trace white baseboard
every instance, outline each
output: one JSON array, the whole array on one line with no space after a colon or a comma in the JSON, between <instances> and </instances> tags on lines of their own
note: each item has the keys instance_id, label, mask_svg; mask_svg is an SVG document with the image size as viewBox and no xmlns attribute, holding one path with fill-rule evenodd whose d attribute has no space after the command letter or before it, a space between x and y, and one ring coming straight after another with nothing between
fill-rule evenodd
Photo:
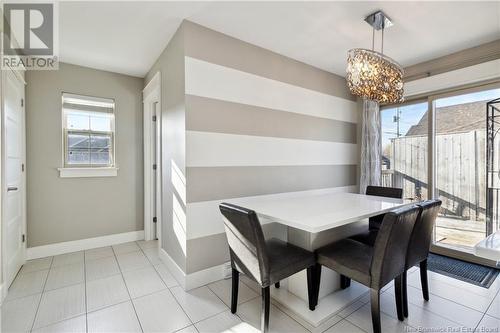
<instances>
[{"instance_id":1,"label":"white baseboard","mask_svg":"<svg viewBox=\"0 0 500 333\"><path fill-rule=\"evenodd\" d=\"M119 244L133 241L142 240L144 239L144 230L109 235L92 238L64 242L28 248L26 254L27 260L40 258L62 254L85 250L95 248Z\"/></svg>"},{"instance_id":2,"label":"white baseboard","mask_svg":"<svg viewBox=\"0 0 500 333\"><path fill-rule=\"evenodd\" d=\"M186 274L168 254L164 249L160 249L160 258L170 271L174 277L180 285L184 290L191 290L225 278L227 268L227 264L224 264L216 266L190 274Z\"/></svg>"},{"instance_id":3,"label":"white baseboard","mask_svg":"<svg viewBox=\"0 0 500 333\"><path fill-rule=\"evenodd\" d=\"M160 248L159 252L159 256L161 260L167 267L182 288L186 290L186 274L168 254L164 249Z\"/></svg>"},{"instance_id":4,"label":"white baseboard","mask_svg":"<svg viewBox=\"0 0 500 333\"><path fill-rule=\"evenodd\" d=\"M213 282L224 279L225 277L226 264L222 264L189 274L186 277L186 290L190 290L195 288L200 287Z\"/></svg>"}]
</instances>

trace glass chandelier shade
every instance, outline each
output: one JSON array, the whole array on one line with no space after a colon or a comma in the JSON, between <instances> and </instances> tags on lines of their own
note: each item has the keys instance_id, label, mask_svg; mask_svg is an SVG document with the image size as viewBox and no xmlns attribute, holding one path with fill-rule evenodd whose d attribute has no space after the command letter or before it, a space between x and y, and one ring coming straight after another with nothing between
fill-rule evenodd
<instances>
[{"instance_id":1,"label":"glass chandelier shade","mask_svg":"<svg viewBox=\"0 0 500 333\"><path fill-rule=\"evenodd\" d=\"M381 104L394 104L403 102L404 90L403 75L404 77L404 70L397 62L383 54L384 46L384 29L393 26L391 19L382 11L377 11L367 16L365 20L372 28L372 50L357 48L348 51L347 68L347 73L346 77L348 86L352 94L366 99L375 101ZM381 30L381 52L375 51L375 30Z\"/></svg>"},{"instance_id":2,"label":"glass chandelier shade","mask_svg":"<svg viewBox=\"0 0 500 333\"><path fill-rule=\"evenodd\" d=\"M376 101L380 104L393 104L403 102L404 89L403 78L404 72L401 66L395 61L381 53L371 50L357 48L348 51L347 68L347 73L346 77L348 86L352 94L367 99Z\"/></svg>"}]
</instances>

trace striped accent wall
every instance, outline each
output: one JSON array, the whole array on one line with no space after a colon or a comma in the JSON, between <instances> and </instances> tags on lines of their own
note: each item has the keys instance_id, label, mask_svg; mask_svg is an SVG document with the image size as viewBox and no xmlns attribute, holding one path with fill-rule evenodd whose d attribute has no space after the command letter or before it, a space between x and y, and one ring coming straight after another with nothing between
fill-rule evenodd
<instances>
[{"instance_id":1,"label":"striped accent wall","mask_svg":"<svg viewBox=\"0 0 500 333\"><path fill-rule=\"evenodd\" d=\"M326 72L189 22L184 22L185 42L186 182L186 273L189 274L221 264L229 260L227 245L218 206L223 200L261 196L274 197L294 195L304 191L324 192L357 190L357 168L359 156L357 138L358 111L355 99L348 92L343 78Z\"/></svg>"}]
</instances>

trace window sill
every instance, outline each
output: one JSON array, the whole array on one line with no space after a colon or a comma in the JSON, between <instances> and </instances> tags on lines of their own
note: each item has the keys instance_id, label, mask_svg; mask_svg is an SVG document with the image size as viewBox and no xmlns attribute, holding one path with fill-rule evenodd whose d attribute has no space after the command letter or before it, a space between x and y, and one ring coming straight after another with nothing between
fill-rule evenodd
<instances>
[{"instance_id":1,"label":"window sill","mask_svg":"<svg viewBox=\"0 0 500 333\"><path fill-rule=\"evenodd\" d=\"M59 172L59 176L62 178L78 178L99 177L113 177L117 175L118 168L114 167L98 167L88 168L82 167L84 168L58 168Z\"/></svg>"}]
</instances>

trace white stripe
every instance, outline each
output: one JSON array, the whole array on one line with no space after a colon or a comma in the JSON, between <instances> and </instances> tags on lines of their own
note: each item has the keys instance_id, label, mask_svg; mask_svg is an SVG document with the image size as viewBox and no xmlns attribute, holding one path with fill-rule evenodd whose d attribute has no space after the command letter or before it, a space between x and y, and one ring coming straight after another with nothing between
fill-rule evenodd
<instances>
[{"instance_id":1,"label":"white stripe","mask_svg":"<svg viewBox=\"0 0 500 333\"><path fill-rule=\"evenodd\" d=\"M185 56L185 89L188 94L262 107L337 120L355 123L357 122L357 103L350 100L326 94L263 77Z\"/></svg>"},{"instance_id":2,"label":"white stripe","mask_svg":"<svg viewBox=\"0 0 500 333\"><path fill-rule=\"evenodd\" d=\"M187 232L187 240L223 233L224 229L221 215L218 207L220 203L232 199L228 198L223 200L204 201L202 202L188 203L186 207L186 213L189 224ZM358 186L346 186L344 187L340 187L305 191L291 192L267 195L246 197L238 198L239 201L243 202L257 198L267 198L271 199L278 198L287 198L302 195L306 193L322 194L344 192L358 192ZM269 223L273 221L260 221L263 223Z\"/></svg>"},{"instance_id":3,"label":"white stripe","mask_svg":"<svg viewBox=\"0 0 500 333\"><path fill-rule=\"evenodd\" d=\"M206 132L186 131L186 166L192 167L237 166L253 166L326 165L351 165L358 164L358 153L357 144L321 141L267 137Z\"/></svg>"}]
</instances>

